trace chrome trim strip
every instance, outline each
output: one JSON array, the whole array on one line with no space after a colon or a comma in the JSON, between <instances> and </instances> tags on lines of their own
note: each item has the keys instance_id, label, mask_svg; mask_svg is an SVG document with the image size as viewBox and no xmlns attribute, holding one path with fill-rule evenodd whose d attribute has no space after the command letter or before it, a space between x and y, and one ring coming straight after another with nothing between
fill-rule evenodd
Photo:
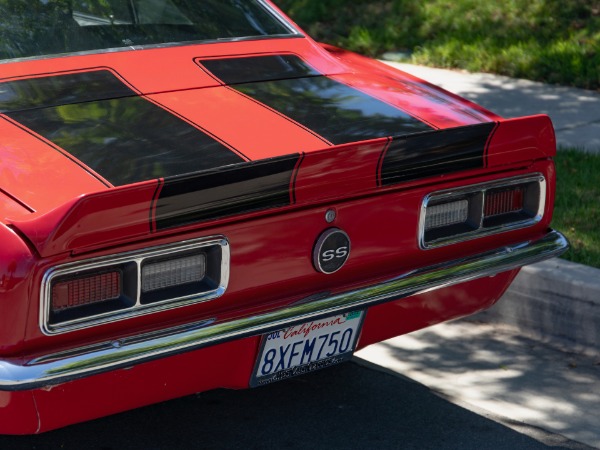
<instances>
[{"instance_id":1,"label":"chrome trim strip","mask_svg":"<svg viewBox=\"0 0 600 450\"><path fill-rule=\"evenodd\" d=\"M40 295L40 310L39 321L42 332L46 335L56 335L105 323L119 321L138 316L181 307L214 299L223 295L228 286L230 257L229 243L225 237L221 236L212 237L185 241L177 243L149 248L142 251L135 251L75 262L54 267L46 271L42 280ZM50 316L51 282L56 277L92 269L99 269L124 263L136 263L137 283L137 294L135 305L128 308L50 325ZM217 246L221 246L221 276L216 289L182 297L172 298L145 305L141 304L141 270L142 262L149 258Z\"/></svg>"},{"instance_id":2,"label":"chrome trim strip","mask_svg":"<svg viewBox=\"0 0 600 450\"><path fill-rule=\"evenodd\" d=\"M13 391L39 388L125 367L240 338L260 334L321 317L357 309L496 274L560 255L568 248L568 242L559 232L550 231L542 238L504 247L488 252L412 271L386 281L346 292L318 297L309 302L297 302L280 309L264 312L254 316L219 322L215 319L116 341L112 341L31 359L17 358L0 360L0 390Z\"/></svg>"},{"instance_id":3,"label":"chrome trim strip","mask_svg":"<svg viewBox=\"0 0 600 450\"><path fill-rule=\"evenodd\" d=\"M452 189L442 191L434 192L426 196L422 203L419 222L419 230L418 237L419 249L426 250L436 248L504 232L516 230L535 225L541 221L543 217L546 203L547 189L547 183L545 177L540 173L533 174L509 178ZM481 222L478 229L454 236L441 238L430 242L425 242L425 231L426 211L429 203L433 200L446 200L450 201L455 197L461 197L465 195L481 192L485 196L485 192L492 189L506 187L534 182L538 182L540 187L540 196L538 206L538 211L534 217L518 221L495 227L483 228ZM482 211L485 206L484 201L482 204ZM483 211L480 219L483 222Z\"/></svg>"},{"instance_id":4,"label":"chrome trim strip","mask_svg":"<svg viewBox=\"0 0 600 450\"><path fill-rule=\"evenodd\" d=\"M269 3L264 0L258 0L258 2L274 16L277 20L281 22L281 24L289 30L291 34L298 36L302 35L299 30L295 27L288 21L284 15L283 15L277 10Z\"/></svg>"},{"instance_id":5,"label":"chrome trim strip","mask_svg":"<svg viewBox=\"0 0 600 450\"><path fill-rule=\"evenodd\" d=\"M192 41L170 42L159 44L131 45L128 47L119 47L103 48L95 50L83 50L79 52L63 53L56 53L49 55L33 56L29 56L22 58L0 59L0 65L7 64L31 61L41 61L49 59L64 58L69 58L73 56L81 56L96 55L106 53L116 53L145 50L179 47L187 47L195 45L215 44L219 44L223 42L236 42L265 41L271 39L294 39L307 37L302 34L275 34L268 36L261 36L237 38L217 39L208 39L200 41Z\"/></svg>"},{"instance_id":6,"label":"chrome trim strip","mask_svg":"<svg viewBox=\"0 0 600 450\"><path fill-rule=\"evenodd\" d=\"M25 57L0 60L0 65L14 63L72 57L77 56L85 56L97 54L113 53L117 53L129 51L136 51L168 48L189 46L233 42L239 42L258 41L276 39L305 38L304 34L299 34L279 35L274 35L264 36L218 39L191 41L186 41L167 43L138 45L123 47L104 48L93 50L89 50L74 52Z\"/></svg>"}]
</instances>

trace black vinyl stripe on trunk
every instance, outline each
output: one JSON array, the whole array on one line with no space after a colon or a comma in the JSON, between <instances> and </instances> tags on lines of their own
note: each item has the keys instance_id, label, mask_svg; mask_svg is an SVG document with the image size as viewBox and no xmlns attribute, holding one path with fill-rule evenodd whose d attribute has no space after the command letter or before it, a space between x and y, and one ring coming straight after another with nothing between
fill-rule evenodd
<instances>
[{"instance_id":1,"label":"black vinyl stripe on trunk","mask_svg":"<svg viewBox=\"0 0 600 450\"><path fill-rule=\"evenodd\" d=\"M311 130L335 145L384 137L411 134L431 130L430 126L399 109L349 86L322 75L295 55L269 55L237 58L198 60L207 70L226 84L251 98L256 100Z\"/></svg>"},{"instance_id":2,"label":"black vinyl stripe on trunk","mask_svg":"<svg viewBox=\"0 0 600 450\"><path fill-rule=\"evenodd\" d=\"M64 105L97 101L137 95L134 91L107 70L100 69L86 72L45 74L44 76L1 82L0 107L0 112L5 113L34 109L55 107Z\"/></svg>"},{"instance_id":3,"label":"black vinyl stripe on trunk","mask_svg":"<svg viewBox=\"0 0 600 450\"><path fill-rule=\"evenodd\" d=\"M146 180L208 170L245 161L242 157L202 130L185 121L156 104L141 97L108 70L92 71L18 80L0 83L0 110L7 116L71 154L113 185L123 185Z\"/></svg>"},{"instance_id":4,"label":"black vinyl stripe on trunk","mask_svg":"<svg viewBox=\"0 0 600 450\"><path fill-rule=\"evenodd\" d=\"M285 79L292 79L316 76L322 76L322 74L307 64L301 59L294 55L266 55L262 56L255 56L231 58L202 60L197 61L205 67L227 85L232 85L246 83L273 81Z\"/></svg>"},{"instance_id":5,"label":"black vinyl stripe on trunk","mask_svg":"<svg viewBox=\"0 0 600 450\"><path fill-rule=\"evenodd\" d=\"M394 138L384 154L380 172L380 185L386 186L417 179L471 169L484 168L484 157L489 138L496 126L495 122L480 124L434 131L398 138Z\"/></svg>"},{"instance_id":6,"label":"black vinyl stripe on trunk","mask_svg":"<svg viewBox=\"0 0 600 450\"><path fill-rule=\"evenodd\" d=\"M290 205L293 197L293 186L294 172L302 155L297 154L278 158L245 163L204 173L166 179L156 201L156 225L152 229L160 230L248 212Z\"/></svg>"}]
</instances>

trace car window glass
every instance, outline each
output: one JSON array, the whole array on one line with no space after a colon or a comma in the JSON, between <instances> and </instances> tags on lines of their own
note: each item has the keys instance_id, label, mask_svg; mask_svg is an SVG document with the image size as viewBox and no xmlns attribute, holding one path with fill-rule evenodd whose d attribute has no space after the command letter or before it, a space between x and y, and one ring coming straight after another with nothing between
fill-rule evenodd
<instances>
[{"instance_id":1,"label":"car window glass","mask_svg":"<svg viewBox=\"0 0 600 450\"><path fill-rule=\"evenodd\" d=\"M0 59L18 58L124 47L169 44L175 43L293 35L293 28L278 17L259 0L0 0Z\"/></svg>"},{"instance_id":2,"label":"car window glass","mask_svg":"<svg viewBox=\"0 0 600 450\"><path fill-rule=\"evenodd\" d=\"M79 26L127 25L142 24L194 25L192 21L170 0L136 0L125 2L121 0L73 0L73 17Z\"/></svg>"}]
</instances>

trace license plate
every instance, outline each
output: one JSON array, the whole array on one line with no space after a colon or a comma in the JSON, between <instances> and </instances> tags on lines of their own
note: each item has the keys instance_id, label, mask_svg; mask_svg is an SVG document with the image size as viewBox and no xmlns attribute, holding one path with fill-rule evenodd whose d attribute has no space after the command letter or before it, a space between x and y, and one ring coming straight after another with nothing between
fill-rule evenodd
<instances>
[{"instance_id":1,"label":"license plate","mask_svg":"<svg viewBox=\"0 0 600 450\"><path fill-rule=\"evenodd\" d=\"M356 311L323 319L315 320L263 335L261 347L250 383L251 386L260 386L310 372L336 364L350 359L354 351L359 334L363 316L363 311Z\"/></svg>"}]
</instances>

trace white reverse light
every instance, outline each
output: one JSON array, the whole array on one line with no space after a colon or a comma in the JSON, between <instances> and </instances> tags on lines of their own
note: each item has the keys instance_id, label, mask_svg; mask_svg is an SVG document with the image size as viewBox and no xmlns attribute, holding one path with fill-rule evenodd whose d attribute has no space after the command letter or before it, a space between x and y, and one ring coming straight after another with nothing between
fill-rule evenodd
<instances>
[{"instance_id":1,"label":"white reverse light","mask_svg":"<svg viewBox=\"0 0 600 450\"><path fill-rule=\"evenodd\" d=\"M469 202L465 199L427 207L426 211L425 230L427 230L456 224L463 223L468 219L469 207Z\"/></svg>"},{"instance_id":2,"label":"white reverse light","mask_svg":"<svg viewBox=\"0 0 600 450\"><path fill-rule=\"evenodd\" d=\"M200 281L204 278L206 271L206 257L203 253L196 255L191 255L174 259L157 262L147 263L142 266L142 291L147 292Z\"/></svg>"}]
</instances>

